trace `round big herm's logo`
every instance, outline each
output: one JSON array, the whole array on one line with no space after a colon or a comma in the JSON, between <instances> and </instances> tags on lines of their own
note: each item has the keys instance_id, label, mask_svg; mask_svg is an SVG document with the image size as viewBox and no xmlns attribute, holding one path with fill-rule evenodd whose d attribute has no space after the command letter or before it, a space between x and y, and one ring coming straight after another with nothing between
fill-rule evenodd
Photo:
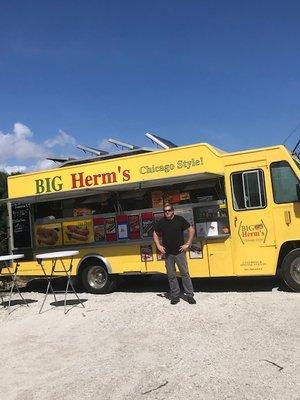
<instances>
[{"instance_id":1,"label":"round big herm's logo","mask_svg":"<svg viewBox=\"0 0 300 400\"><path fill-rule=\"evenodd\" d=\"M249 224L245 225L241 220L238 231L238 234L243 244L249 242L260 242L265 243L267 237L268 231L266 226L263 221L264 220L260 220L260 222L256 224Z\"/></svg>"}]
</instances>

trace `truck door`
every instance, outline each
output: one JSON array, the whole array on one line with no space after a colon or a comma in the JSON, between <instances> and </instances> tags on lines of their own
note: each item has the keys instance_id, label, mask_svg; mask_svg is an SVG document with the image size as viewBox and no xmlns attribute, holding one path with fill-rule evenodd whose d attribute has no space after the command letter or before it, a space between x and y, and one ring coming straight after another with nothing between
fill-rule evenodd
<instances>
[{"instance_id":1,"label":"truck door","mask_svg":"<svg viewBox=\"0 0 300 400\"><path fill-rule=\"evenodd\" d=\"M206 242L208 256L209 266L209 273L211 277L233 276L233 268L231 246L230 236L229 238L220 238L216 239L212 238Z\"/></svg>"},{"instance_id":2,"label":"truck door","mask_svg":"<svg viewBox=\"0 0 300 400\"><path fill-rule=\"evenodd\" d=\"M271 275L275 273L276 268L275 257L276 247L272 204L267 204L271 202L271 192L270 177L266 162L262 162L258 165L249 163L243 165L227 166L227 186L231 191L231 195L228 194L228 200L230 216L233 264L235 275L240 276Z\"/></svg>"}]
</instances>

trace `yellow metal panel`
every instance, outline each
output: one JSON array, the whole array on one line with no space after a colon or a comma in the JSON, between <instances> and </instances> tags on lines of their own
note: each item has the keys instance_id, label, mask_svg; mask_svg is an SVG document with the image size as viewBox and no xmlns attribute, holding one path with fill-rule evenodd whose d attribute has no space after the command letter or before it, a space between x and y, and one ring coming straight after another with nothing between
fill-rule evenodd
<instances>
[{"instance_id":1,"label":"yellow metal panel","mask_svg":"<svg viewBox=\"0 0 300 400\"><path fill-rule=\"evenodd\" d=\"M231 247L231 242L229 237L228 239L224 240L217 239L213 240L209 240L207 243L207 247L209 266L209 270L210 276L215 277L230 276L234 275L233 270L232 258Z\"/></svg>"},{"instance_id":2,"label":"yellow metal panel","mask_svg":"<svg viewBox=\"0 0 300 400\"><path fill-rule=\"evenodd\" d=\"M140 245L134 244L119 245L116 242L115 244L99 249L99 253L105 257L109 262L112 268L112 272L115 273L134 271L146 272L146 262L141 262L140 249Z\"/></svg>"},{"instance_id":3,"label":"yellow metal panel","mask_svg":"<svg viewBox=\"0 0 300 400\"><path fill-rule=\"evenodd\" d=\"M234 274L238 276L274 275L276 270L276 252L277 254L272 206L272 191L269 172L266 167L262 168L261 163L258 165L253 161L250 163L241 163L227 169L226 183L230 188L230 175L234 172L250 170L258 168L263 170L265 179L267 202L267 207L259 209L237 210L233 210L232 198L231 193L228 198L229 212L231 228L231 242Z\"/></svg>"},{"instance_id":4,"label":"yellow metal panel","mask_svg":"<svg viewBox=\"0 0 300 400\"><path fill-rule=\"evenodd\" d=\"M216 154L209 145L201 144L150 153L115 159L94 162L89 163L27 174L12 176L8 178L8 190L9 198L16 198L30 196L37 196L54 193L59 193L67 191L84 190L102 187L111 187L122 184L147 181L164 178L181 176L204 172L220 172L222 169L221 159Z\"/></svg>"},{"instance_id":5,"label":"yellow metal panel","mask_svg":"<svg viewBox=\"0 0 300 400\"><path fill-rule=\"evenodd\" d=\"M209 277L208 259L207 257L206 246L204 246L203 249L203 258L201 259L188 259L188 264L189 268L190 276L195 278L198 277Z\"/></svg>"}]
</instances>

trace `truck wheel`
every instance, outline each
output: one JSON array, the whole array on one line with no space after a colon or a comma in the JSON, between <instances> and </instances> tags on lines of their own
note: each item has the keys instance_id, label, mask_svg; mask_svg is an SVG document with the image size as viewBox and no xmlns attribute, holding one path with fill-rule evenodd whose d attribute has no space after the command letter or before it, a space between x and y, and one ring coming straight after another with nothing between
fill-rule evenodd
<instances>
[{"instance_id":1,"label":"truck wheel","mask_svg":"<svg viewBox=\"0 0 300 400\"><path fill-rule=\"evenodd\" d=\"M117 276L108 274L108 273L105 267L99 264L93 264L85 267L82 272L82 284L86 291L95 294L104 294L112 292L115 288L117 283Z\"/></svg>"},{"instance_id":2,"label":"truck wheel","mask_svg":"<svg viewBox=\"0 0 300 400\"><path fill-rule=\"evenodd\" d=\"M295 249L288 253L285 257L282 264L282 277L284 281L290 289L294 290L292 291L300 292L300 249Z\"/></svg>"}]
</instances>

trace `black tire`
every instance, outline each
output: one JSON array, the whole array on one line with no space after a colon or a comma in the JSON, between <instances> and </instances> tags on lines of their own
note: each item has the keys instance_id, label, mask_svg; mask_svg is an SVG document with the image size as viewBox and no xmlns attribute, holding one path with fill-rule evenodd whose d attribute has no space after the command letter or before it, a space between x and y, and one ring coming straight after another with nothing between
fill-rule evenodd
<instances>
[{"instance_id":1,"label":"black tire","mask_svg":"<svg viewBox=\"0 0 300 400\"><path fill-rule=\"evenodd\" d=\"M288 253L285 257L282 263L282 267L281 272L282 278L286 284L289 288L296 292L300 292L300 249L295 249Z\"/></svg>"},{"instance_id":2,"label":"black tire","mask_svg":"<svg viewBox=\"0 0 300 400\"><path fill-rule=\"evenodd\" d=\"M85 267L82 272L81 278L82 284L85 290L90 293L97 294L106 294L112 292L116 287L119 280L117 275L108 274L107 270L103 264L99 263L94 262L94 263Z\"/></svg>"}]
</instances>

